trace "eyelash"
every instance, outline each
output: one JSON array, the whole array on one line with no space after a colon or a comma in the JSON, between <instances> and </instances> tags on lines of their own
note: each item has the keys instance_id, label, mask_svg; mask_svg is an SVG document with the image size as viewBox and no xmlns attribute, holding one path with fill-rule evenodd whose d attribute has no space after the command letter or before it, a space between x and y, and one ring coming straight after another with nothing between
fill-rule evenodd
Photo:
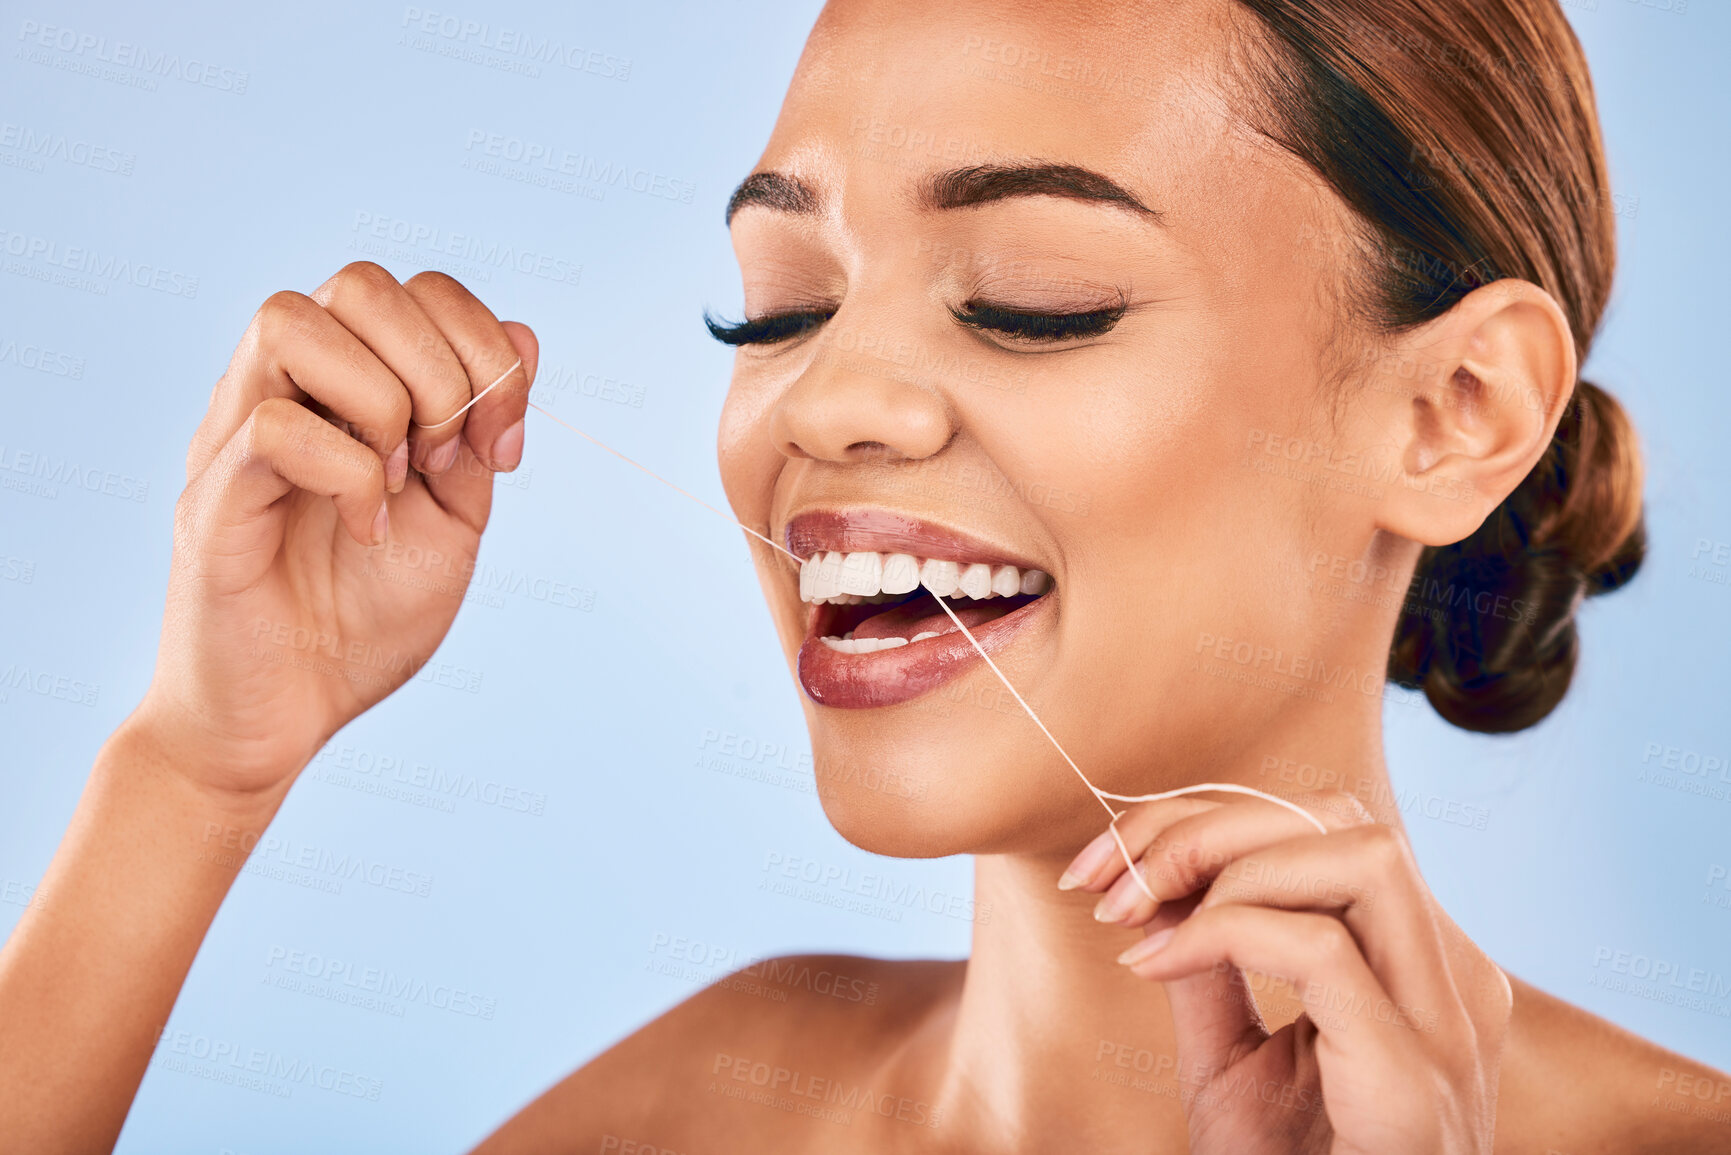
<instances>
[{"instance_id":1,"label":"eyelash","mask_svg":"<svg viewBox=\"0 0 1731 1155\"><path fill-rule=\"evenodd\" d=\"M972 301L949 312L958 323L977 330L999 333L1026 342L1045 344L1101 335L1113 328L1126 311L1123 302L1107 308L1076 312L1047 312L1018 309ZM835 311L808 310L772 314L731 324L719 321L705 313L704 322L714 339L731 346L780 343L805 334L831 319Z\"/></svg>"},{"instance_id":2,"label":"eyelash","mask_svg":"<svg viewBox=\"0 0 1731 1155\"><path fill-rule=\"evenodd\" d=\"M719 321L705 312L703 320L710 333L716 340L731 346L778 343L800 336L828 321L833 312L807 310L787 312L746 319L734 324Z\"/></svg>"}]
</instances>

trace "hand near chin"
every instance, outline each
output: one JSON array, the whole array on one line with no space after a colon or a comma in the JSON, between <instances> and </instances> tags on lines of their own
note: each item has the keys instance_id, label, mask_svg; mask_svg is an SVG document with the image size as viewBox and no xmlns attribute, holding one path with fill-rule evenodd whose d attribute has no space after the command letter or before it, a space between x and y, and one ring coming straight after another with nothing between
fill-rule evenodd
<instances>
[{"instance_id":1,"label":"hand near chin","mask_svg":"<svg viewBox=\"0 0 1731 1155\"><path fill-rule=\"evenodd\" d=\"M1286 809L1258 800L1222 803L1183 798L1132 806L1117 825L1156 904L1136 885L1108 831L1083 851L1066 873L1079 889L1104 893L1096 917L1147 931L1121 958L1138 975L1164 984L1176 1031L1179 1081L1185 1088L1191 1155L1444 1155L1489 1155L1492 1149L1499 1065L1513 998L1506 977L1437 907L1399 830L1373 822L1353 797L1342 794L1293 798L1331 828L1326 836ZM1252 1000L1252 990L1298 1001L1305 1013L1270 1034Z\"/></svg>"}]
</instances>

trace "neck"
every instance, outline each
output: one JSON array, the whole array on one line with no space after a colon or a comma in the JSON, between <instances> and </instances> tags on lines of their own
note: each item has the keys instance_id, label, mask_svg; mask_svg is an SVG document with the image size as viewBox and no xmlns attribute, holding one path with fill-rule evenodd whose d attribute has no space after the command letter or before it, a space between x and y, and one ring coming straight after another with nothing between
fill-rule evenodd
<instances>
[{"instance_id":1,"label":"neck","mask_svg":"<svg viewBox=\"0 0 1731 1155\"><path fill-rule=\"evenodd\" d=\"M972 954L945 1046L942 1101L947 1121L976 1138L978 1150L1073 1149L1089 1145L1118 1149L1133 1135L1142 1150L1185 1150L1184 1097L1192 1088L1178 1055L1167 1003L1157 985L1136 978L1114 961L1142 932L1096 924L1091 914L1097 895L1057 891L1056 883L1068 856L1012 855L977 856ZM1309 791L1352 793L1378 820L1398 822L1380 744L1381 697L1355 694L1364 701L1312 703L1286 726L1272 727L1227 760L1188 780L1232 782L1299 801ZM1298 1006L1262 1006L1271 1027L1297 1016ZM1127 793L1156 792L1187 783L1146 781Z\"/></svg>"}]
</instances>

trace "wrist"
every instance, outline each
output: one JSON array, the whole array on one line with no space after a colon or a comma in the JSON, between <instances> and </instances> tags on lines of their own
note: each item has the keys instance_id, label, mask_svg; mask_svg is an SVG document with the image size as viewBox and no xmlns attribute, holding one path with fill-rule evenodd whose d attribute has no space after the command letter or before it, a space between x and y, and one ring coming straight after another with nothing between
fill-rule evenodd
<instances>
[{"instance_id":1,"label":"wrist","mask_svg":"<svg viewBox=\"0 0 1731 1155\"><path fill-rule=\"evenodd\" d=\"M272 821L300 765L284 766L274 774L239 773L236 759L215 748L195 727L181 723L149 696L110 736L97 756L94 774L128 789L171 795L176 802L210 815L211 821L259 831Z\"/></svg>"}]
</instances>

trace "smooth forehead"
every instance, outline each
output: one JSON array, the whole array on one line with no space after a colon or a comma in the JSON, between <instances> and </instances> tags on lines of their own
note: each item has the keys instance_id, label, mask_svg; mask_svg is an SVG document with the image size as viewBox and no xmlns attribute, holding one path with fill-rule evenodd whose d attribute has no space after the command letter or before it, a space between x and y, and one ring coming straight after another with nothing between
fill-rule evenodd
<instances>
[{"instance_id":1,"label":"smooth forehead","mask_svg":"<svg viewBox=\"0 0 1731 1155\"><path fill-rule=\"evenodd\" d=\"M1146 0L1142 2L910 3L899 0L832 0L820 15L807 44L758 169L794 173L816 184L853 190L911 188L935 172L1039 158L1105 172L1154 204L1169 202L1172 189L1223 152L1245 150L1244 110L1235 108L1228 59L1239 18L1229 0Z\"/></svg>"}]
</instances>

